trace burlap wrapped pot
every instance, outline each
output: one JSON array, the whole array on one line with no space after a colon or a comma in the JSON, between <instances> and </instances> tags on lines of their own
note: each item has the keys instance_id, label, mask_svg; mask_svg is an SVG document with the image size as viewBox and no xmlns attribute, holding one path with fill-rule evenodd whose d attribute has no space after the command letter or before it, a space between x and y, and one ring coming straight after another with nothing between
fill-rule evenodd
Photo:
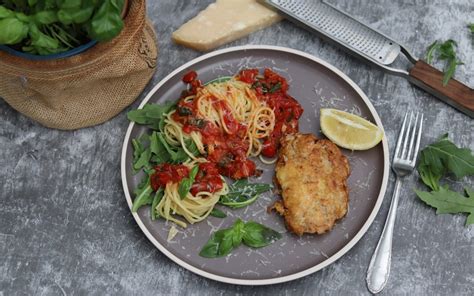
<instances>
[{"instance_id":1,"label":"burlap wrapped pot","mask_svg":"<svg viewBox=\"0 0 474 296\"><path fill-rule=\"evenodd\" d=\"M38 61L29 60L14 56L0 50L0 97L18 111L48 127L69 130L95 125L107 121L133 102L141 92L152 76L155 70L157 57L157 50L155 33L146 19L146 9L145 0L130 0L128 13L124 20L124 27L119 36L106 43L100 43L83 53L67 58L54 60Z\"/></svg>"}]
</instances>

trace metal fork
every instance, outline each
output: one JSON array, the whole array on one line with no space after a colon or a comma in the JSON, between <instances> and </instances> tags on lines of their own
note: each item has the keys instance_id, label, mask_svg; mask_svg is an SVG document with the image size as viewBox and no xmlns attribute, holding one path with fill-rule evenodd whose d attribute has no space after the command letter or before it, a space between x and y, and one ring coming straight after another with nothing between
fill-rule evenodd
<instances>
[{"instance_id":1,"label":"metal fork","mask_svg":"<svg viewBox=\"0 0 474 296\"><path fill-rule=\"evenodd\" d=\"M393 231L396 218L396 212L398 204L401 185L404 176L411 174L415 166L420 143L423 123L423 114L415 113L417 114L407 112L404 118L396 146L392 164L392 169L395 173L396 177L395 187L390 207L383 231L374 253L371 259L367 273L366 281L369 291L375 294L381 292L388 281L390 270ZM409 121L407 126L407 120L409 116Z\"/></svg>"}]
</instances>

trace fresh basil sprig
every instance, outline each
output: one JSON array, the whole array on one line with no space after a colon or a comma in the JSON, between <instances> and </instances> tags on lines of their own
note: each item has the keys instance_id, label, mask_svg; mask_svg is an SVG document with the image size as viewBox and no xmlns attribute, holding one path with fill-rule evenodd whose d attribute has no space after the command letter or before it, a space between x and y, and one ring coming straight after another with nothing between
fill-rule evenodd
<instances>
[{"instance_id":1,"label":"fresh basil sprig","mask_svg":"<svg viewBox=\"0 0 474 296\"><path fill-rule=\"evenodd\" d=\"M181 199L184 199L189 192L197 174L199 170L199 166L197 164L196 166L192 168L189 174L189 177L185 178L183 178L179 184L178 188L178 192L180 196Z\"/></svg>"},{"instance_id":2,"label":"fresh basil sprig","mask_svg":"<svg viewBox=\"0 0 474 296\"><path fill-rule=\"evenodd\" d=\"M220 204L225 205L232 208L239 208L244 207L254 202L258 198L260 194L270 190L273 188L271 184L257 183L249 183L247 179L242 179L235 182L229 186L229 193L226 195L221 197L219 201Z\"/></svg>"},{"instance_id":3,"label":"fresh basil sprig","mask_svg":"<svg viewBox=\"0 0 474 296\"><path fill-rule=\"evenodd\" d=\"M237 219L231 228L219 230L211 235L211 237L201 250L199 254L200 256L208 258L215 258L228 255L232 250L240 246L242 242L248 247L259 248L267 246L282 237L281 234L261 224L251 221L244 223L241 219Z\"/></svg>"},{"instance_id":4,"label":"fresh basil sprig","mask_svg":"<svg viewBox=\"0 0 474 296\"><path fill-rule=\"evenodd\" d=\"M13 45L28 53L44 55L62 52L83 44L89 40L104 41L109 41L119 34L124 25L121 15L125 0L84 0L64 1L44 0L40 1L32 0L2 0L0 7L0 44Z\"/></svg>"}]
</instances>

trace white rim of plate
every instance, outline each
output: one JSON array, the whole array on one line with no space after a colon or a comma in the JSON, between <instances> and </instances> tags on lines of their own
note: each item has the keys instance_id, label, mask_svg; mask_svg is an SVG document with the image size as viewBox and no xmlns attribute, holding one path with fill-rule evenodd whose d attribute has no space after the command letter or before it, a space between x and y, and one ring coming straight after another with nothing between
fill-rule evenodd
<instances>
[{"instance_id":1,"label":"white rim of plate","mask_svg":"<svg viewBox=\"0 0 474 296\"><path fill-rule=\"evenodd\" d=\"M352 248L362 237L366 233L376 216L381 206L387 187L389 172L389 151L385 132L382 140L384 159L384 165L382 185L375 205L371 213L365 223L353 238L340 250L322 262L310 268L290 275L268 279L254 280L241 279L221 276L200 269L182 260L169 251L166 247L159 243L148 230L137 213L132 213L133 216L140 228L150 241L164 254L170 259L179 265L196 274L216 281L233 284L244 285L268 285L286 282L301 278L316 272L331 264L340 258ZM211 52L198 57L184 64L169 74L163 79L149 92L141 103L138 108L141 109L161 86L181 71L199 62L215 56L231 52L260 49L265 50L271 50L294 54L311 60L322 65L336 74L349 84L360 96L369 109L378 126L384 131L382 123L374 107L365 94L349 77L334 66L325 61L310 54L297 50L285 47L266 45L246 45L227 48ZM131 122L127 130L122 149L121 164L121 175L123 188L129 208L132 209L132 200L126 180L126 153L130 135L135 123Z\"/></svg>"}]
</instances>

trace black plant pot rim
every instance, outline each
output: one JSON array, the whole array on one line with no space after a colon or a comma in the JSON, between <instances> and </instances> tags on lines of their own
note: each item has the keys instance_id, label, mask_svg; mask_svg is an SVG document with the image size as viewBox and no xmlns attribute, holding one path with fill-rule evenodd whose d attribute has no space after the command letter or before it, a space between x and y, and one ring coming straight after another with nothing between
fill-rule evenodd
<instances>
[{"instance_id":1,"label":"black plant pot rim","mask_svg":"<svg viewBox=\"0 0 474 296\"><path fill-rule=\"evenodd\" d=\"M0 45L0 50L8 53L15 56L31 60L51 60L65 58L73 56L81 53L91 48L97 44L98 41L92 40L87 43L74 48L70 50L64 52L46 55L35 55L19 51L5 45Z\"/></svg>"}]
</instances>

